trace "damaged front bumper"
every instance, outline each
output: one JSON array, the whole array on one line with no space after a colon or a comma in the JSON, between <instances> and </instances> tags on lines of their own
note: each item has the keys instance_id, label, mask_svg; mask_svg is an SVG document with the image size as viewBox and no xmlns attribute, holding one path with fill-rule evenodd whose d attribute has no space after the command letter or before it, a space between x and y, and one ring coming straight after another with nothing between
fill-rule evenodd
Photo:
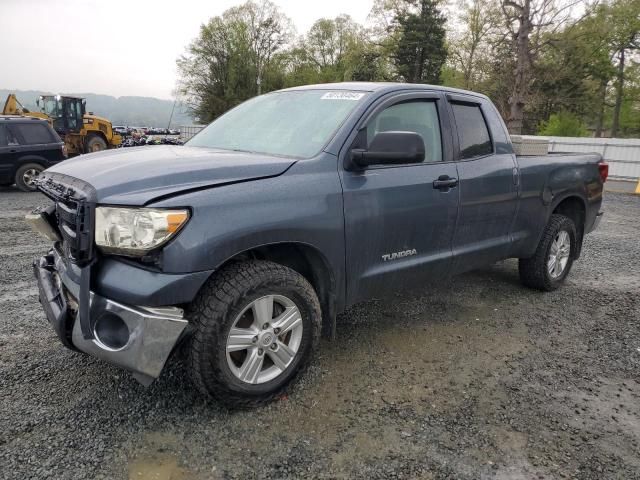
<instances>
[{"instance_id":1,"label":"damaged front bumper","mask_svg":"<svg viewBox=\"0 0 640 480\"><path fill-rule=\"evenodd\" d=\"M174 307L147 307L126 305L90 292L89 315L90 334L83 333L78 316L77 300L80 296L80 286L69 277L64 260L55 247L46 255L34 261L33 266L38 285L40 299L48 319L63 344L70 348L84 352L130 371L141 384L148 385L159 376L171 352L180 339L188 323L184 318L182 309Z\"/></svg>"}]
</instances>

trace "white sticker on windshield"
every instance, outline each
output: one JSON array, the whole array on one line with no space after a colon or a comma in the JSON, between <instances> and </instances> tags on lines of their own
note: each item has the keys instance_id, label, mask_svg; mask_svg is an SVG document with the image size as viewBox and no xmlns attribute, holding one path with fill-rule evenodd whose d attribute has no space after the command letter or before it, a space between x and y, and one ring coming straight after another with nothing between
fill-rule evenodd
<instances>
[{"instance_id":1,"label":"white sticker on windshield","mask_svg":"<svg viewBox=\"0 0 640 480\"><path fill-rule=\"evenodd\" d=\"M335 91L333 92L328 92L324 94L321 98L323 100L345 100L356 101L362 98L366 94L357 92L343 91Z\"/></svg>"}]
</instances>

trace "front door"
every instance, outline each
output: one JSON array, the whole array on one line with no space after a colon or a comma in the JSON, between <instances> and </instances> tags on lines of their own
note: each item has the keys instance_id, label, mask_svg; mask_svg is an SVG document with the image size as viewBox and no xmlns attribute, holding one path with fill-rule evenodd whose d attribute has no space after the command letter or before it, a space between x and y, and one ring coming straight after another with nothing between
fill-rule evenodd
<instances>
[{"instance_id":1,"label":"front door","mask_svg":"<svg viewBox=\"0 0 640 480\"><path fill-rule=\"evenodd\" d=\"M457 170L451 156L451 138L443 137L443 132L449 132L450 128L441 128L444 99L438 94L404 94L381 102L367 115L360 128L366 128L367 145L376 133L386 131L409 131L419 133L424 140L426 153L424 162L417 164L372 166L361 171L342 171L346 244L347 298L348 304L386 293L391 289L399 290L418 287L425 281L446 276L453 256L451 247L458 207Z\"/></svg>"}]
</instances>

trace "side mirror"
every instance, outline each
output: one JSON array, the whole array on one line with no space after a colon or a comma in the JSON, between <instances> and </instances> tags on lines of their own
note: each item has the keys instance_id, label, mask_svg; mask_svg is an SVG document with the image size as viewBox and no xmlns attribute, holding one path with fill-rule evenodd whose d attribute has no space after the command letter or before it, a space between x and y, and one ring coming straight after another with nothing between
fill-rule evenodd
<instances>
[{"instance_id":1,"label":"side mirror","mask_svg":"<svg viewBox=\"0 0 640 480\"><path fill-rule=\"evenodd\" d=\"M354 164L362 168L372 165L401 164L410 163L419 163L425 160L425 146L422 136L414 132L402 131L388 131L376 134L367 150L361 149L353 149L351 152L351 159Z\"/></svg>"}]
</instances>

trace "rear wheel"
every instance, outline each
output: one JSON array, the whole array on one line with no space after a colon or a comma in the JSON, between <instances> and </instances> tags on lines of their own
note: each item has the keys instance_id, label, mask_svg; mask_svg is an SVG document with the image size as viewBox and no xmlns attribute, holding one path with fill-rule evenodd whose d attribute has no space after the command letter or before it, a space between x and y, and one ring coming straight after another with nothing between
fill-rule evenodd
<instances>
[{"instance_id":1,"label":"rear wheel","mask_svg":"<svg viewBox=\"0 0 640 480\"><path fill-rule=\"evenodd\" d=\"M28 192L36 191L35 181L39 175L44 169L44 167L38 164L30 163L32 164L26 164L22 166L16 171L15 182L16 185L20 190Z\"/></svg>"},{"instance_id":2,"label":"rear wheel","mask_svg":"<svg viewBox=\"0 0 640 480\"><path fill-rule=\"evenodd\" d=\"M545 291L551 291L557 289L568 275L572 266L576 248L576 227L571 219L563 215L553 213L544 231L535 253L531 258L519 259L519 270L521 282L529 287Z\"/></svg>"},{"instance_id":3,"label":"rear wheel","mask_svg":"<svg viewBox=\"0 0 640 480\"><path fill-rule=\"evenodd\" d=\"M268 261L250 261L230 265L221 271L205 285L190 309L189 320L193 329L189 354L192 379L202 393L216 398L231 407L253 407L269 401L280 395L308 364L319 339L321 316L319 303L315 292L306 279L292 269Z\"/></svg>"},{"instance_id":4,"label":"rear wheel","mask_svg":"<svg viewBox=\"0 0 640 480\"><path fill-rule=\"evenodd\" d=\"M105 140L101 137L97 135L91 135L88 139L86 143L86 149L87 153L98 152L107 149L107 144Z\"/></svg>"}]
</instances>

